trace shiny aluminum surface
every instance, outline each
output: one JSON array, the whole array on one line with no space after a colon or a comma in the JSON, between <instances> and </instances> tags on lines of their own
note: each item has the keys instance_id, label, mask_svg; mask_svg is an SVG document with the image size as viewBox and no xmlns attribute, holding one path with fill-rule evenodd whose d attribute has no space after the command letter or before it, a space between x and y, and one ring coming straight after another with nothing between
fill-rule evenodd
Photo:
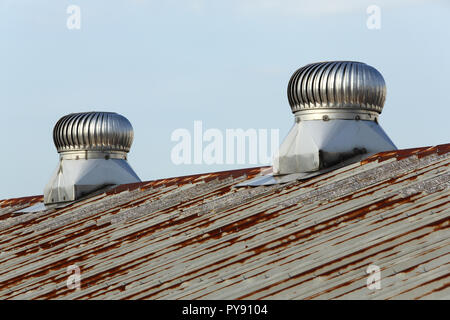
<instances>
[{"instance_id":1,"label":"shiny aluminum surface","mask_svg":"<svg viewBox=\"0 0 450 320\"><path fill-rule=\"evenodd\" d=\"M374 111L381 113L386 97L386 89L385 82L382 75L374 68L364 63L348 61L333 61L329 62L322 62L309 64L297 70L292 76L288 85L288 99L293 113L304 110L313 109L350 109Z\"/></svg>"},{"instance_id":2,"label":"shiny aluminum surface","mask_svg":"<svg viewBox=\"0 0 450 320\"><path fill-rule=\"evenodd\" d=\"M395 145L381 127L375 121L361 120L329 119L331 120L302 120L295 122L279 149L277 154L273 160L273 175L279 175L301 173L308 173L320 171L346 161L358 162L362 155L366 157L379 152L395 150Z\"/></svg>"},{"instance_id":3,"label":"shiny aluminum surface","mask_svg":"<svg viewBox=\"0 0 450 320\"><path fill-rule=\"evenodd\" d=\"M62 117L57 123L54 128L53 135L53 139L58 152L73 151L114 151L129 152L131 146L133 141L133 129L131 124L126 118L119 114L112 112L84 112L80 113L73 113Z\"/></svg>"},{"instance_id":4,"label":"shiny aluminum surface","mask_svg":"<svg viewBox=\"0 0 450 320\"><path fill-rule=\"evenodd\" d=\"M50 180L44 188L44 204L51 205L78 200L106 186L140 182L139 178L127 161L127 155L133 142L133 129L131 124L126 118L119 114L111 112L85 112L81 113L73 113L62 117L56 124L53 131L53 139L60 156L59 163Z\"/></svg>"},{"instance_id":5,"label":"shiny aluminum surface","mask_svg":"<svg viewBox=\"0 0 450 320\"><path fill-rule=\"evenodd\" d=\"M288 85L288 99L295 117L295 122L289 133L280 146L278 154L273 158L273 172L274 176L318 172L351 159L355 162L359 161L362 155L369 156L375 153L397 149L395 145L382 129L378 122L378 117L382 110L386 94L386 87L382 75L374 68L363 63L347 61L334 61L309 64L297 70L292 76Z\"/></svg>"},{"instance_id":6,"label":"shiny aluminum surface","mask_svg":"<svg viewBox=\"0 0 450 320\"><path fill-rule=\"evenodd\" d=\"M309 109L310 110L303 110L295 113L296 122L308 120L323 120L325 121L338 119L343 120L361 120L378 121L378 113L373 111L362 110L348 109L343 110L335 109L317 109L313 110Z\"/></svg>"},{"instance_id":7,"label":"shiny aluminum surface","mask_svg":"<svg viewBox=\"0 0 450 320\"><path fill-rule=\"evenodd\" d=\"M65 151L67 152L62 152L60 155L60 160L79 160L84 159L82 160L97 159L103 159L107 160L112 159L118 159L127 160L127 153L125 152L119 152L115 151L113 152L91 151Z\"/></svg>"}]
</instances>

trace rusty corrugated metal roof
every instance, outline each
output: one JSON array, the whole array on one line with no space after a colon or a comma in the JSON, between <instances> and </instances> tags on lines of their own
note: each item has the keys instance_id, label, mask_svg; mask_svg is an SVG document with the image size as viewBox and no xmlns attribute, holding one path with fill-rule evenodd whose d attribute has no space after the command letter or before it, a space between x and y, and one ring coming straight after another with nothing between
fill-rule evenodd
<instances>
[{"instance_id":1,"label":"rusty corrugated metal roof","mask_svg":"<svg viewBox=\"0 0 450 320\"><path fill-rule=\"evenodd\" d=\"M41 196L0 201L0 299L335 299L450 298L450 233L449 176L450 144L380 153L364 161L306 180L279 185L237 188L236 184L255 177L268 168L255 168L175 178L125 185L65 207L33 213L14 213L18 210L42 201ZM82 274L81 290L76 291L66 288L66 267L75 264L80 267ZM381 268L381 290L369 290L366 285L367 278L366 269L371 264Z\"/></svg>"}]
</instances>

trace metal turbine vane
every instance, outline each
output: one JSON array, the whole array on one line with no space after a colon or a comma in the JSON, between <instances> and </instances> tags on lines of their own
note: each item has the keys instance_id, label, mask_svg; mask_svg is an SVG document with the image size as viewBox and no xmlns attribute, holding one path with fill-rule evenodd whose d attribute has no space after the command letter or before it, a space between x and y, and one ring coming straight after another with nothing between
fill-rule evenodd
<instances>
[{"instance_id":1,"label":"metal turbine vane","mask_svg":"<svg viewBox=\"0 0 450 320\"><path fill-rule=\"evenodd\" d=\"M280 147L278 155L274 158L273 167L273 174L278 175L315 172L329 168L344 162L348 163L355 162L378 152L397 149L378 123L378 116L382 111L386 95L386 89L385 82L381 74L374 68L361 62L341 61L335 62L320 62L307 65L297 70L290 79L287 92L290 105L295 118L295 123Z\"/></svg>"},{"instance_id":2,"label":"metal turbine vane","mask_svg":"<svg viewBox=\"0 0 450 320\"><path fill-rule=\"evenodd\" d=\"M133 141L133 129L130 122L124 116L111 112L85 112L81 113L72 113L61 118L56 124L53 131L53 137L56 148L60 155L60 161L50 181L44 189L44 204L58 203L76 200L86 195L110 185L140 182L139 178L127 162L127 156Z\"/></svg>"}]
</instances>

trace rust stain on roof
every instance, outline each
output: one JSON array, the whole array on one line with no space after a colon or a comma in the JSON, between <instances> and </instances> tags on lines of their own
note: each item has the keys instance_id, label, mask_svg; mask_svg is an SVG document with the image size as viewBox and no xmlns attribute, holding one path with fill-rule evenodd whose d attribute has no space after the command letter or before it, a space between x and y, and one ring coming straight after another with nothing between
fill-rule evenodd
<instances>
[{"instance_id":1,"label":"rust stain on roof","mask_svg":"<svg viewBox=\"0 0 450 320\"><path fill-rule=\"evenodd\" d=\"M16 198L7 200L0 200L0 208L12 207L26 205L26 206L30 206L43 200L43 195L38 195L40 196L33 196L20 198Z\"/></svg>"},{"instance_id":2,"label":"rust stain on roof","mask_svg":"<svg viewBox=\"0 0 450 320\"><path fill-rule=\"evenodd\" d=\"M240 183L268 171L268 167L262 167L170 178L119 186L67 206L30 213L16 213L42 201L42 196L13 199L0 201L0 299L337 299L414 299L449 298L450 224L449 184L450 144L437 146L384 152L374 155L363 161L307 180L269 186L235 187ZM378 265L381 271L381 289L373 291L366 287L368 265ZM67 288L67 268L75 264L81 269L81 291Z\"/></svg>"}]
</instances>

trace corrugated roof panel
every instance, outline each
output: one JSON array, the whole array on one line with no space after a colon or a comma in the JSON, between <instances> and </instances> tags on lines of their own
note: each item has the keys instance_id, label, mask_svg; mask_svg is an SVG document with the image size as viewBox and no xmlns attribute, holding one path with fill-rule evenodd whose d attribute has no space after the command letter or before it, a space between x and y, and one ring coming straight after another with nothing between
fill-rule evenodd
<instances>
[{"instance_id":1,"label":"corrugated roof panel","mask_svg":"<svg viewBox=\"0 0 450 320\"><path fill-rule=\"evenodd\" d=\"M268 168L255 168L167 179L120 186L114 189L58 209L50 209L35 213L14 213L43 200L41 196L0 201L0 298L5 299L296 299L346 299L449 298L450 225L449 184L450 143L442 146L383 152L363 161L307 180L269 186L235 187L239 183L252 179ZM79 265L82 275L81 290L76 291L66 288L67 267L74 264ZM367 268L371 264L381 268L381 290L367 289Z\"/></svg>"}]
</instances>

